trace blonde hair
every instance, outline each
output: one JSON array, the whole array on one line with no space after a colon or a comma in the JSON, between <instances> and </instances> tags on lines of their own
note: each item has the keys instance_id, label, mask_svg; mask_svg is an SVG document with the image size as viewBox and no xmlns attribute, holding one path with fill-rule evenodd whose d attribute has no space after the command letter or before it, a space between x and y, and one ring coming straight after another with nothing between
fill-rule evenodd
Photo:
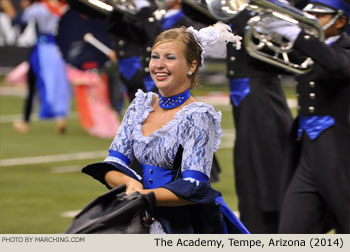
<instances>
[{"instance_id":1,"label":"blonde hair","mask_svg":"<svg viewBox=\"0 0 350 252\"><path fill-rule=\"evenodd\" d=\"M187 32L186 27L181 27L179 28L175 28L164 31L155 38L152 48L153 50L158 44L171 41L175 41L181 44L183 49L184 56L188 65L191 66L194 60L198 63L195 70L189 77L191 82L190 89L195 88L198 84L198 70L201 65L201 54L202 50L192 33Z\"/></svg>"}]
</instances>

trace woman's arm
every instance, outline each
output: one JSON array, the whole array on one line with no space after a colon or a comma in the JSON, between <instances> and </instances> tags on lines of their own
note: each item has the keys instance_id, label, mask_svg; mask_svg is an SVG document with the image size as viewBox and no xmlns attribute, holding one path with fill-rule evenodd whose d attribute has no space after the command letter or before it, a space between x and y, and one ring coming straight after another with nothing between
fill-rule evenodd
<instances>
[{"instance_id":1,"label":"woman's arm","mask_svg":"<svg viewBox=\"0 0 350 252\"><path fill-rule=\"evenodd\" d=\"M158 206L162 206L173 207L194 204L194 203L183 199L179 197L175 194L169 190L165 188L158 188L154 189L147 189L139 190L140 193L145 194L149 193L150 192L154 192L156 199L156 205Z\"/></svg>"},{"instance_id":2,"label":"woman's arm","mask_svg":"<svg viewBox=\"0 0 350 252\"><path fill-rule=\"evenodd\" d=\"M114 170L107 172L105 176L105 180L108 185L113 188L124 184L126 185L126 193L129 194L133 193L133 192L142 190L143 189L143 185L138 181L131 177L126 175L121 172Z\"/></svg>"},{"instance_id":3,"label":"woman's arm","mask_svg":"<svg viewBox=\"0 0 350 252\"><path fill-rule=\"evenodd\" d=\"M106 183L113 188L125 184L126 186L126 194L131 194L137 191L143 194L147 194L152 191L155 195L156 199L156 205L161 206L181 206L185 205L192 204L191 202L186 200L182 199L175 194L169 190L164 188L148 189L143 189L143 185L138 181L118 171L113 170L106 173L105 178Z\"/></svg>"}]
</instances>

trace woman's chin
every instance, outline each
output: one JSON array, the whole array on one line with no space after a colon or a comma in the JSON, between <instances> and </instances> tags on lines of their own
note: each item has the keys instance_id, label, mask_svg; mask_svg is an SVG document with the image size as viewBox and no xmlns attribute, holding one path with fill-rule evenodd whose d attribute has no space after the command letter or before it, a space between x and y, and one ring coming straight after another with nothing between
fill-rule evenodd
<instances>
[{"instance_id":1,"label":"woman's chin","mask_svg":"<svg viewBox=\"0 0 350 252\"><path fill-rule=\"evenodd\" d=\"M155 82L157 88L161 90L166 90L170 87L164 82L161 82L157 81L158 82Z\"/></svg>"}]
</instances>

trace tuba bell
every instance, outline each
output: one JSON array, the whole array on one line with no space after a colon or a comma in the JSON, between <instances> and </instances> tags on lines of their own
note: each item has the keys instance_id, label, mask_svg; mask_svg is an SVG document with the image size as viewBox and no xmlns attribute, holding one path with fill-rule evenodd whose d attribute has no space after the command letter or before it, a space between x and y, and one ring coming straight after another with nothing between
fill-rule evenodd
<instances>
[{"instance_id":1,"label":"tuba bell","mask_svg":"<svg viewBox=\"0 0 350 252\"><path fill-rule=\"evenodd\" d=\"M323 42L324 38L324 32L319 22L313 16L291 6L284 1L274 0L205 0L209 11L217 20L224 21L228 21L238 15L242 10L246 9L251 11L256 14L248 21L245 35L244 36L244 46L250 56L281 68L293 73L302 74L306 73L312 69L313 61L309 58L302 62L295 63L291 60L290 53L293 52L293 43L280 36L273 36L259 32L258 24L267 20L283 20L297 25L306 32L316 37Z\"/></svg>"}]
</instances>

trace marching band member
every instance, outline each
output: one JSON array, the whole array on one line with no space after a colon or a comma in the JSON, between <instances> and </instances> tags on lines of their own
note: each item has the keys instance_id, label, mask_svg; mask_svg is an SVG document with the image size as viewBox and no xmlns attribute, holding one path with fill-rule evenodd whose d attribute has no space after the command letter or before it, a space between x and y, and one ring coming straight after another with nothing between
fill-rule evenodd
<instances>
[{"instance_id":1,"label":"marching band member","mask_svg":"<svg viewBox=\"0 0 350 252\"><path fill-rule=\"evenodd\" d=\"M182 7L182 0L167 0L163 2L165 2L165 6L166 12L164 16L163 16L161 20L162 26L162 30L165 30L171 28L184 26L187 27L192 26L198 29L202 28L206 25L199 23L192 20L183 12Z\"/></svg>"},{"instance_id":2,"label":"marching band member","mask_svg":"<svg viewBox=\"0 0 350 252\"><path fill-rule=\"evenodd\" d=\"M298 127L296 140L300 148L295 170L285 195L282 209L279 233L324 233L334 228L337 233L350 233L350 183L349 174L350 160L349 156L350 142L350 125L349 121L350 107L350 73L349 69L350 61L350 39L345 32L348 25L350 14L350 0L310 0L304 10L316 17L323 28L326 40L323 42L295 25L282 20L265 24L265 32L282 35L294 43L293 47L296 52L312 59L314 63L313 69L306 74L297 76L298 117L296 122Z\"/></svg>"},{"instance_id":3,"label":"marching band member","mask_svg":"<svg viewBox=\"0 0 350 252\"><path fill-rule=\"evenodd\" d=\"M150 91L154 89L155 85L149 74L148 63L150 59L151 44L154 39L161 31L161 26L160 21L155 18L153 14L157 7L152 1L142 0L134 0L137 12L134 18L128 16L117 11L113 11L107 18L107 30L112 35L113 49L116 51L119 65L120 76L126 87L130 101L133 100L138 89L141 89L145 91Z\"/></svg>"},{"instance_id":4,"label":"marching band member","mask_svg":"<svg viewBox=\"0 0 350 252\"><path fill-rule=\"evenodd\" d=\"M277 233L280 207L280 184L288 136L293 120L281 83L280 75L286 73L281 69L251 57L244 47L240 50L235 50L229 42L227 46L227 55L226 60L233 116L236 132L233 154L236 193L238 197L238 206L241 220L252 233ZM232 25L233 32L243 37L246 31L247 21L254 15L249 10L245 10L228 22Z\"/></svg>"}]
</instances>

